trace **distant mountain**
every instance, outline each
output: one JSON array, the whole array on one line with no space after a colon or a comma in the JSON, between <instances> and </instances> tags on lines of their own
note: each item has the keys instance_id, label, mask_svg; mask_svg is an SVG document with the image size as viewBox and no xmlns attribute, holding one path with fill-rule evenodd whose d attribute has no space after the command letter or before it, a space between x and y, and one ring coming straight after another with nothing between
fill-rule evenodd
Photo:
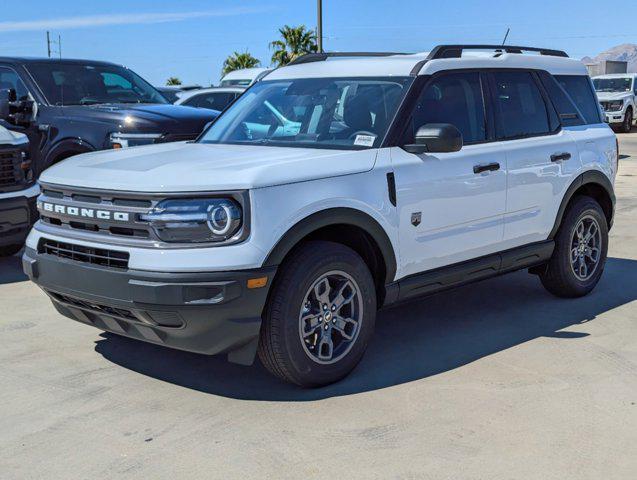
<instances>
[{"instance_id":1,"label":"distant mountain","mask_svg":"<svg viewBox=\"0 0 637 480\"><path fill-rule=\"evenodd\" d=\"M581 60L585 63L599 63L606 60L628 61L628 72L637 72L637 44L624 44L612 48L592 58L590 57L585 57Z\"/></svg>"}]
</instances>

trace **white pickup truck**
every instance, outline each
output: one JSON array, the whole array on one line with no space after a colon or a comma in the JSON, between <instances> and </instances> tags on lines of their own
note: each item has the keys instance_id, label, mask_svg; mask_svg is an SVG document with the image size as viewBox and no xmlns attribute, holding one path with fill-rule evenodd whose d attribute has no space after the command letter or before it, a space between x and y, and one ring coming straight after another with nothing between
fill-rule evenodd
<instances>
[{"instance_id":1,"label":"white pickup truck","mask_svg":"<svg viewBox=\"0 0 637 480\"><path fill-rule=\"evenodd\" d=\"M607 122L613 127L618 127L621 132L626 133L630 132L635 121L635 113L637 110L637 74L609 74L596 77L592 80L599 100L605 112Z\"/></svg>"}]
</instances>

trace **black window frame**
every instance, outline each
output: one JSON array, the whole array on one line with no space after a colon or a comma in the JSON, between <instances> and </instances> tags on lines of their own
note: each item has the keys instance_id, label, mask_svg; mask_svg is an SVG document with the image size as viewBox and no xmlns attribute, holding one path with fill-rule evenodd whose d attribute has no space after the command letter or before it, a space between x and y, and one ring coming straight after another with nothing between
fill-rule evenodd
<instances>
[{"instance_id":1,"label":"black window frame","mask_svg":"<svg viewBox=\"0 0 637 480\"><path fill-rule=\"evenodd\" d=\"M489 69L489 86L491 91L492 107L494 111L495 119L496 138L498 142L518 140L532 138L537 138L557 135L561 132L563 127L559 115L550 99L548 93L542 84L537 70L533 69L517 68L507 68L503 69ZM548 132L527 134L512 136L505 135L501 124L502 120L498 115L498 107L495 101L497 93L495 74L500 72L509 73L528 73L538 89L544 104L547 118Z\"/></svg>"},{"instance_id":2,"label":"black window frame","mask_svg":"<svg viewBox=\"0 0 637 480\"><path fill-rule=\"evenodd\" d=\"M490 143L497 141L495 137L495 118L493 108L492 95L488 86L487 69L479 68L467 68L465 69L453 69L440 71L430 75L418 76L412 85L411 89L403 99L403 103L398 110L394 121L389 130L385 140L380 148L395 146L402 146L407 142L406 138L408 129L412 121L413 115L418 101L423 93L435 82L441 77L445 76L470 73L477 73L479 77L483 103L484 107L484 115L486 134L486 139L480 141L463 143L463 146L479 145Z\"/></svg>"}]
</instances>

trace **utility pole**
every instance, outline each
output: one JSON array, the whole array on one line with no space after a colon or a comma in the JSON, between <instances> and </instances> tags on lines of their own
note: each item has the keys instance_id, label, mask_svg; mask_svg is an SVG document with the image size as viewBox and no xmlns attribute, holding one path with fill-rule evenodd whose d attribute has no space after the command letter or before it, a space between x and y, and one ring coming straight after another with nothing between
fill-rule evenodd
<instances>
[{"instance_id":1,"label":"utility pole","mask_svg":"<svg viewBox=\"0 0 637 480\"><path fill-rule=\"evenodd\" d=\"M48 31L46 32L47 50L48 58L51 58L52 53L57 53L59 57L60 61L62 58L62 51L61 36L59 33L57 42L53 40L51 40L50 32ZM57 44L57 50L52 50L52 45L54 45Z\"/></svg>"},{"instance_id":2,"label":"utility pole","mask_svg":"<svg viewBox=\"0 0 637 480\"><path fill-rule=\"evenodd\" d=\"M321 53L323 52L323 45L322 22L322 0L317 0L317 42L318 52Z\"/></svg>"},{"instance_id":3,"label":"utility pole","mask_svg":"<svg viewBox=\"0 0 637 480\"><path fill-rule=\"evenodd\" d=\"M62 49L61 40L61 36L62 35L58 34L58 48L59 58L61 61L62 57Z\"/></svg>"},{"instance_id":4,"label":"utility pole","mask_svg":"<svg viewBox=\"0 0 637 480\"><path fill-rule=\"evenodd\" d=\"M46 33L47 42L47 46L48 58L52 57L51 56L51 48L50 33L48 30Z\"/></svg>"}]
</instances>

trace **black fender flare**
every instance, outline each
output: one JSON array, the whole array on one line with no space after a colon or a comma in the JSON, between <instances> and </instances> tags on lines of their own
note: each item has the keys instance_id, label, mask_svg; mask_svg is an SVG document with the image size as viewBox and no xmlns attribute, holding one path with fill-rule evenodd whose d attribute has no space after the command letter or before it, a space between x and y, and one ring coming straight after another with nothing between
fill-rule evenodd
<instances>
[{"instance_id":1,"label":"black fender flare","mask_svg":"<svg viewBox=\"0 0 637 480\"><path fill-rule=\"evenodd\" d=\"M86 153L94 151L97 149L92 145L79 138L66 138L55 143L50 149L46 155L42 166L42 170L46 169L54 164L56 159L68 152Z\"/></svg>"},{"instance_id":2,"label":"black fender flare","mask_svg":"<svg viewBox=\"0 0 637 480\"><path fill-rule=\"evenodd\" d=\"M612 209L609 221L609 230L612 226L616 200L613 186L608 177L602 172L595 170L591 170L585 172L580 175L571 183L564 196L560 205L554 225L549 235L548 239L554 239L558 231L562 221L563 216L569 203L577 190L586 185L590 184L594 184L603 188L610 198Z\"/></svg>"},{"instance_id":3,"label":"black fender flare","mask_svg":"<svg viewBox=\"0 0 637 480\"><path fill-rule=\"evenodd\" d=\"M299 221L282 236L267 256L264 262L263 267L280 265L288 253L304 238L310 234L324 227L336 225L351 225L359 228L366 232L376 243L383 257L386 269L385 284L392 282L395 276L397 267L395 253L391 241L382 226L372 217L368 214L352 208L340 207L323 210L310 215Z\"/></svg>"}]
</instances>

